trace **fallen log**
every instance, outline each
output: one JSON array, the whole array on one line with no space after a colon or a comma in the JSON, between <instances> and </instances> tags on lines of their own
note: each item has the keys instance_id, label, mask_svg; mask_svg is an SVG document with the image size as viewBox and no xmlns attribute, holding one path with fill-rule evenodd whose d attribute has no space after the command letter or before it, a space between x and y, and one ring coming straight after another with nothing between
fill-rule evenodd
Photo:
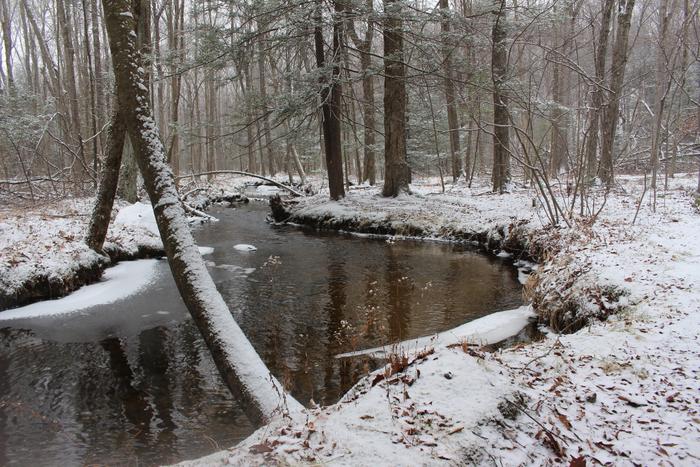
<instances>
[{"instance_id":1,"label":"fallen log","mask_svg":"<svg viewBox=\"0 0 700 467\"><path fill-rule=\"evenodd\" d=\"M211 175L228 174L241 175L264 180L278 187L286 190L296 196L302 197L306 196L302 193L288 186L278 182L270 178L257 174L242 171L228 170L218 170L216 171L212 171L204 172L193 174L183 175L176 177L177 181L187 178L201 176Z\"/></svg>"}]
</instances>

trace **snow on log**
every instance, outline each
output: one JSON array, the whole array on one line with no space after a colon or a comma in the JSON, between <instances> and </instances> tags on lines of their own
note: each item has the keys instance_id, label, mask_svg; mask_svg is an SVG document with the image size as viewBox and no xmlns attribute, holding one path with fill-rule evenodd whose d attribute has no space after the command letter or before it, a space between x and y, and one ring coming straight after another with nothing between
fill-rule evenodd
<instances>
[{"instance_id":1,"label":"snow on log","mask_svg":"<svg viewBox=\"0 0 700 467\"><path fill-rule=\"evenodd\" d=\"M516 309L497 312L469 322L450 330L432 336L428 336L374 348L340 354L336 355L336 358L344 358L360 356L385 357L391 353L408 353L431 346L446 345L464 341L475 344L482 345L493 344L518 334L535 314L531 306L527 305Z\"/></svg>"},{"instance_id":2,"label":"snow on log","mask_svg":"<svg viewBox=\"0 0 700 467\"><path fill-rule=\"evenodd\" d=\"M241 175L261 179L270 183L291 193L296 196L300 197L304 197L304 194L288 186L278 182L270 178L257 174L242 171L228 170L219 170L215 171L204 172L179 176L176 179L178 180L186 178L209 175L228 174Z\"/></svg>"}]
</instances>

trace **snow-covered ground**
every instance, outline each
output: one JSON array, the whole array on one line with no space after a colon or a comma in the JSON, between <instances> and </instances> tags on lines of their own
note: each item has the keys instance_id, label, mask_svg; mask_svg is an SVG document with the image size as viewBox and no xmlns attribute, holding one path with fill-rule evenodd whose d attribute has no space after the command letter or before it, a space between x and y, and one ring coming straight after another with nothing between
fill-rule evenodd
<instances>
[{"instance_id":1,"label":"snow-covered ground","mask_svg":"<svg viewBox=\"0 0 700 467\"><path fill-rule=\"evenodd\" d=\"M0 295L8 298L35 293L39 299L46 293L31 289L38 287L38 281L43 280L43 285L53 287L59 296L61 288L72 289L91 279L76 280L76 277L90 270L99 271L110 261L88 248L83 241L94 202L92 199L67 199L60 201L52 201L32 206L7 206L0 210ZM111 224L105 248L117 252L123 257L135 257L140 250L158 251L163 249L159 236L145 225L133 219L122 219ZM115 212L126 205L122 203L115 207ZM100 275L93 272L90 276Z\"/></svg>"},{"instance_id":2,"label":"snow-covered ground","mask_svg":"<svg viewBox=\"0 0 700 467\"><path fill-rule=\"evenodd\" d=\"M700 220L694 195L695 177L672 179L672 190L658 194L656 213L652 211L648 196L642 202L636 223L632 223L643 188L641 178L620 176L621 188L609 196L596 222L578 217L571 228L544 228L545 219L529 189L515 189L508 195L489 194L486 188L456 188L443 195L434 183L413 187L416 194L385 201L372 188L358 187L340 202L328 202L323 194L303 200L294 210L295 214L348 221L353 225L392 223L394 231L419 232L424 236L449 237L452 232L506 232L509 226L518 225L540 244L541 267L526 286L545 320L567 314L591 319L574 334L547 333L545 340L491 353L461 337L439 339L394 355L391 364L366 378L336 405L311 410L301 419L274 421L237 446L191 463L195 465L229 464L253 465L315 463L335 465L585 465L700 465L700 245L695 239ZM603 203L602 193L596 201L598 207Z\"/></svg>"},{"instance_id":3,"label":"snow-covered ground","mask_svg":"<svg viewBox=\"0 0 700 467\"><path fill-rule=\"evenodd\" d=\"M692 192L695 176L673 179L671 190L661 193L654 213L646 197L632 226L643 184L639 177L621 177L621 188L609 197L598 219L577 218L572 228L545 228L546 219L532 191L520 187L505 195L490 194L486 185L448 188L444 194L433 180L413 186L415 195L385 200L371 187L355 187L342 202L328 202L326 193L301 200L294 212L344 221L349 225L391 225L394 232L437 238L463 238L465 233L484 234L498 245L515 230L535 248L542 263L525 287L539 314L554 324L561 317L609 317L606 321L594 319L573 334L548 333L545 340L491 353L481 347L485 333L505 331L486 322L393 350L392 363L362 381L336 405L314 409L293 420L276 420L237 446L194 462L205 465L225 463L244 465L323 463L334 465L456 465L473 464L516 465L582 464L633 465L700 465L700 246L694 236L700 229L700 218ZM68 281L77 270L105 261L81 242L92 206L91 200L66 200L36 207L6 206L0 209L0 289L5 293L19 292L24 284L41 274ZM149 223L148 206L135 205L126 210L110 228L108 243L123 251L162 247L156 232ZM506 320L509 325L524 319L529 311L523 309ZM215 183L228 190L244 181L223 179ZM596 210L604 201L599 194Z\"/></svg>"}]
</instances>

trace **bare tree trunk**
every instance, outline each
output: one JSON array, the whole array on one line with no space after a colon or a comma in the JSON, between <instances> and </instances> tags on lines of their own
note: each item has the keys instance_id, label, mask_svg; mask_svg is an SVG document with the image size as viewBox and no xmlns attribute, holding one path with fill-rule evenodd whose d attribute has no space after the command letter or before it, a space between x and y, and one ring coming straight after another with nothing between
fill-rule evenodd
<instances>
[{"instance_id":1,"label":"bare tree trunk","mask_svg":"<svg viewBox=\"0 0 700 467\"><path fill-rule=\"evenodd\" d=\"M325 157L328 173L330 199L337 200L344 197L345 193L343 181L343 164L340 121L341 101L341 92L339 80L340 71L336 60L340 60L341 28L342 21L336 17L333 26L333 62L331 66L330 78L325 70L326 66L323 39L321 9L321 2L319 2L314 32L315 50L317 66L322 72L320 94L322 109L322 122L325 151ZM336 13L343 11L339 0L334 1Z\"/></svg>"},{"instance_id":2,"label":"bare tree trunk","mask_svg":"<svg viewBox=\"0 0 700 467\"><path fill-rule=\"evenodd\" d=\"M618 0L617 34L611 63L610 100L603 114L600 173L601 178L609 189L614 185L614 165L613 154L615 134L617 127L622 89L628 54L628 44L629 32L635 0Z\"/></svg>"},{"instance_id":3,"label":"bare tree trunk","mask_svg":"<svg viewBox=\"0 0 700 467\"><path fill-rule=\"evenodd\" d=\"M384 197L394 197L403 192L410 193L411 172L407 161L406 140L406 107L407 103L403 46L402 17L401 0L384 0L384 7L385 11L383 31L384 45L384 122L385 144L385 178L382 193Z\"/></svg>"},{"instance_id":4,"label":"bare tree trunk","mask_svg":"<svg viewBox=\"0 0 700 467\"><path fill-rule=\"evenodd\" d=\"M93 76L94 80L95 108L95 120L97 128L101 128L103 120L102 116L106 114L106 109L104 95L102 60L102 55L100 39L100 27L99 29L100 20L98 12L99 4L97 0L90 0L93 49L93 61L94 67ZM104 146L105 138L99 138L100 143Z\"/></svg>"},{"instance_id":5,"label":"bare tree trunk","mask_svg":"<svg viewBox=\"0 0 700 467\"><path fill-rule=\"evenodd\" d=\"M550 154L549 165L549 173L553 176L558 176L566 156L567 135L562 126L562 121L565 117L565 113L562 111L563 97L564 78L562 74L564 67L560 65L561 58L556 55L552 61L552 109L550 114L551 126ZM554 25L554 53L558 52L560 36L560 24Z\"/></svg>"},{"instance_id":6,"label":"bare tree trunk","mask_svg":"<svg viewBox=\"0 0 700 467\"><path fill-rule=\"evenodd\" d=\"M108 132L106 147L107 154L101 173L97 196L85 241L88 246L101 254L108 229L119 177L120 167L125 144L126 128L123 116L119 111L119 105L116 104Z\"/></svg>"},{"instance_id":7,"label":"bare tree trunk","mask_svg":"<svg viewBox=\"0 0 700 467\"><path fill-rule=\"evenodd\" d=\"M251 74L248 68L249 66L247 62L242 66L242 74L244 76L240 78L240 82L243 96L246 102L246 113L247 117L246 126L246 142L248 158L248 171L254 173L258 173L258 167L255 152L255 139L253 131L253 116L249 94L252 85L251 80Z\"/></svg>"},{"instance_id":8,"label":"bare tree trunk","mask_svg":"<svg viewBox=\"0 0 700 467\"><path fill-rule=\"evenodd\" d=\"M659 29L657 37L658 42L656 52L656 84L654 102L654 118L652 132L651 159L651 171L652 171L650 187L652 191L653 201L653 209L656 209L657 176L659 163L659 155L661 148L661 130L667 95L671 82L671 78L668 74L672 73L672 68L668 62L669 55L669 51L667 47L667 40L668 28L672 13L668 9L668 0L660 0L659 15Z\"/></svg>"},{"instance_id":9,"label":"bare tree trunk","mask_svg":"<svg viewBox=\"0 0 700 467\"><path fill-rule=\"evenodd\" d=\"M135 29L134 18L121 13L130 11L127 0L103 0L106 22L116 81L119 106L124 113L128 133L134 143L138 163L150 198L172 272L181 295L212 354L215 363L230 390L242 403L243 408L251 419L265 422L278 413L300 410L301 406L289 396L279 382L273 377L235 321L229 309L213 283L190 232L182 205L179 199L173 174L166 162L164 151L150 108L150 93L144 82L141 56L133 40L129 39L129 32Z\"/></svg>"},{"instance_id":10,"label":"bare tree trunk","mask_svg":"<svg viewBox=\"0 0 700 467\"><path fill-rule=\"evenodd\" d=\"M595 176L597 171L597 151L599 138L601 113L603 102L603 91L600 87L604 85L607 53L609 38L612 13L615 0L606 0L602 7L602 16L597 46L595 52L595 73L596 83L594 88L591 93L591 102L588 114L588 121L589 123L585 148L585 155L587 170L587 176L590 182Z\"/></svg>"},{"instance_id":11,"label":"bare tree trunk","mask_svg":"<svg viewBox=\"0 0 700 467\"><path fill-rule=\"evenodd\" d=\"M494 118L493 155L493 168L492 179L494 192L504 193L510 180L509 128L508 99L505 84L508 72L507 56L506 7L506 0L497 0L497 9L492 31L492 70Z\"/></svg>"},{"instance_id":12,"label":"bare tree trunk","mask_svg":"<svg viewBox=\"0 0 700 467\"><path fill-rule=\"evenodd\" d=\"M75 63L74 65L75 52L72 38L70 34L71 30L71 25L66 14L65 5L64 0L56 0L57 19L60 26L60 30L63 48L65 79L68 95L71 125L74 137L78 146L78 155L82 169L83 180L89 177L84 153L81 129L81 123L75 73Z\"/></svg>"},{"instance_id":13,"label":"bare tree trunk","mask_svg":"<svg viewBox=\"0 0 700 467\"><path fill-rule=\"evenodd\" d=\"M358 37L352 20L348 20L348 33L355 46L360 51L360 64L362 77L364 142L363 149L364 161L363 165L362 182L369 181L370 185L375 185L376 181L375 128L376 123L375 116L374 77L371 70L371 63L372 59L371 50L375 25L373 18L373 0L366 0L367 25L363 40Z\"/></svg>"},{"instance_id":14,"label":"bare tree trunk","mask_svg":"<svg viewBox=\"0 0 700 467\"><path fill-rule=\"evenodd\" d=\"M210 74L205 80L205 111L207 120L205 129L206 171L211 171L216 170L215 157L215 133L214 129L215 121L215 98L216 98L213 79L211 75L214 72L209 72ZM208 177L209 181L212 177Z\"/></svg>"},{"instance_id":15,"label":"bare tree trunk","mask_svg":"<svg viewBox=\"0 0 700 467\"><path fill-rule=\"evenodd\" d=\"M21 2L19 6L21 30L22 30L22 39L25 44L24 63L27 79L27 84L32 93L38 93L39 89L37 77L33 72L34 71L31 64L32 61L37 59L37 54L34 42L29 30L27 22L26 14L24 10L24 6ZM36 114L38 111L34 104L33 110ZM37 103L35 98L33 104Z\"/></svg>"},{"instance_id":16,"label":"bare tree trunk","mask_svg":"<svg viewBox=\"0 0 700 467\"><path fill-rule=\"evenodd\" d=\"M97 131L95 83L95 76L93 68L92 52L90 46L90 40L88 32L89 23L88 18L88 10L86 0L81 0L83 11L83 30L85 54L87 58L87 76L89 87L89 104L92 139L93 173L98 174L98 144ZM95 179L95 186L97 189L97 179Z\"/></svg>"},{"instance_id":17,"label":"bare tree trunk","mask_svg":"<svg viewBox=\"0 0 700 467\"><path fill-rule=\"evenodd\" d=\"M262 44L258 44L258 54L257 61L259 80L259 90L262 103L262 123L263 135L265 143L265 151L269 176L274 176L277 171L275 165L274 156L271 138L271 133L269 120L267 98L266 77L264 61L264 52Z\"/></svg>"},{"instance_id":18,"label":"bare tree trunk","mask_svg":"<svg viewBox=\"0 0 700 467\"><path fill-rule=\"evenodd\" d=\"M168 34L169 50L173 56L171 62L170 70L171 76L170 128L171 134L170 144L167 155L168 162L176 175L181 171L179 165L180 159L179 134L178 121L179 123L179 105L181 90L181 76L179 73L178 66L180 62L181 46L185 40L179 37L184 26L184 0L172 0L172 8L168 20Z\"/></svg>"},{"instance_id":19,"label":"bare tree trunk","mask_svg":"<svg viewBox=\"0 0 700 467\"><path fill-rule=\"evenodd\" d=\"M7 84L7 88L10 93L14 92L14 77L12 59L12 53L13 43L11 23L10 10L7 3L7 0L0 0L0 14L2 18L1 25L3 35L4 53Z\"/></svg>"},{"instance_id":20,"label":"bare tree trunk","mask_svg":"<svg viewBox=\"0 0 700 467\"><path fill-rule=\"evenodd\" d=\"M454 49L450 36L451 32L450 21L450 12L448 0L440 0L439 4L442 16L441 25L443 53L443 64L444 82L447 110L451 165L453 181L456 181L462 175L462 161L460 143L460 128L457 107L455 87L453 77L452 53Z\"/></svg>"}]
</instances>

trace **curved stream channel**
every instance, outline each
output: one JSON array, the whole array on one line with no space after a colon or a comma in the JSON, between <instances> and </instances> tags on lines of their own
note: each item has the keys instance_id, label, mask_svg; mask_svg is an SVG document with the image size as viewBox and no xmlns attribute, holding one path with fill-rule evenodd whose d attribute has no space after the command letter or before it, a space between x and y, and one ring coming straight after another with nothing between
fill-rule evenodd
<instances>
[{"instance_id":1,"label":"curved stream channel","mask_svg":"<svg viewBox=\"0 0 700 467\"><path fill-rule=\"evenodd\" d=\"M165 260L159 260L153 281L135 294L115 302L60 315L0 321L0 465L73 465L100 464L137 465L174 462L201 456L234 444L255 430L224 387L206 349L177 292ZM376 363L365 358L335 360L338 353L436 333L498 310L514 308L521 304L521 288L511 261L488 257L456 244L371 239L334 233L313 232L286 226L271 226L266 223L267 205L253 203L233 209L217 208L211 212L221 221L196 229L198 245L214 247L214 252L206 256L213 277L242 327L267 364L301 402L333 403ZM256 245L257 251L238 251L233 246L242 243Z\"/></svg>"}]
</instances>

